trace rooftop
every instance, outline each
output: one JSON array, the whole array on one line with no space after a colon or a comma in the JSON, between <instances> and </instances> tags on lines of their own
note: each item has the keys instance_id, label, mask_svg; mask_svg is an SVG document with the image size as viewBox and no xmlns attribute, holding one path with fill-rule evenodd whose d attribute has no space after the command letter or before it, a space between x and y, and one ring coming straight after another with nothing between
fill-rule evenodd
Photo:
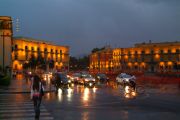
<instances>
[{"instance_id":1,"label":"rooftop","mask_svg":"<svg viewBox=\"0 0 180 120\"><path fill-rule=\"evenodd\" d=\"M68 47L69 46L59 45L54 43L50 41L38 39L36 39L28 37L16 36L18 37L14 37L13 40L22 40L30 42L34 42L47 44L51 45L60 46Z\"/></svg>"},{"instance_id":2,"label":"rooftop","mask_svg":"<svg viewBox=\"0 0 180 120\"><path fill-rule=\"evenodd\" d=\"M155 43L151 42L151 39L148 43L142 42L144 43L138 43L133 46L137 47L148 46L158 46L171 45L171 46L174 45L172 46L179 45L180 45L180 41L166 42L156 42L158 43L153 42Z\"/></svg>"}]
</instances>

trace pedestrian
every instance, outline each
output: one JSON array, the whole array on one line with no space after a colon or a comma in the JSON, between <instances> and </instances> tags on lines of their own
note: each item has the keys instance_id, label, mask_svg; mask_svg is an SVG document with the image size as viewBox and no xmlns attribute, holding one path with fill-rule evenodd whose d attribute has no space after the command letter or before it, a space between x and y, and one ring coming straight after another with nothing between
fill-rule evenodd
<instances>
[{"instance_id":1,"label":"pedestrian","mask_svg":"<svg viewBox=\"0 0 180 120\"><path fill-rule=\"evenodd\" d=\"M33 74L31 85L31 99L33 100L35 113L35 120L39 120L40 112L40 108L42 97L44 94L44 88L42 84L41 80L39 76L35 74L34 76Z\"/></svg>"}]
</instances>

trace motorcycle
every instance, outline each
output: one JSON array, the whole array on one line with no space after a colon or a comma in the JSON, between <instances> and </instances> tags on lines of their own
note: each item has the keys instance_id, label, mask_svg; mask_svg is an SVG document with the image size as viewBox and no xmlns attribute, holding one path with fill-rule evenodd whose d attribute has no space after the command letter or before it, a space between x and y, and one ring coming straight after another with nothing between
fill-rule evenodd
<instances>
[{"instance_id":1,"label":"motorcycle","mask_svg":"<svg viewBox=\"0 0 180 120\"><path fill-rule=\"evenodd\" d=\"M124 96L127 98L132 98L136 96L137 95L136 90L136 86L135 82L131 82L124 84Z\"/></svg>"}]
</instances>

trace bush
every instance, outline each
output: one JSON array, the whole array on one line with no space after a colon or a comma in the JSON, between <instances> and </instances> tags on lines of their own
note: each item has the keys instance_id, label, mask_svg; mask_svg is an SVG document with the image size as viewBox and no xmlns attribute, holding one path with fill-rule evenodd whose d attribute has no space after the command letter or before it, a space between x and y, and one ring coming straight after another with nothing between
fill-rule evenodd
<instances>
[{"instance_id":1,"label":"bush","mask_svg":"<svg viewBox=\"0 0 180 120\"><path fill-rule=\"evenodd\" d=\"M11 81L11 77L7 75L3 76L0 76L0 85L5 86L9 86Z\"/></svg>"}]
</instances>

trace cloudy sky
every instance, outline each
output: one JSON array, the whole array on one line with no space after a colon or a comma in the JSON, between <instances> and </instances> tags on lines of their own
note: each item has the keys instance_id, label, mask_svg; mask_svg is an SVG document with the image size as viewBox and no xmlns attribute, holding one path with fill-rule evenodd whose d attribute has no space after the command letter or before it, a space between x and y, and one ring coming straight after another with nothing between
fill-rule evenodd
<instances>
[{"instance_id":1,"label":"cloudy sky","mask_svg":"<svg viewBox=\"0 0 180 120\"><path fill-rule=\"evenodd\" d=\"M19 19L20 23L20 32L14 32L14 36L22 36L52 41L61 45L69 45L71 49L70 55L75 56L84 54L88 54L93 48L97 47L101 47L108 44L114 47L128 47L132 46L136 43L143 42L147 42L151 39L153 42L174 41L180 41L180 0L0 0L0 16L12 16L13 20Z\"/></svg>"}]
</instances>

